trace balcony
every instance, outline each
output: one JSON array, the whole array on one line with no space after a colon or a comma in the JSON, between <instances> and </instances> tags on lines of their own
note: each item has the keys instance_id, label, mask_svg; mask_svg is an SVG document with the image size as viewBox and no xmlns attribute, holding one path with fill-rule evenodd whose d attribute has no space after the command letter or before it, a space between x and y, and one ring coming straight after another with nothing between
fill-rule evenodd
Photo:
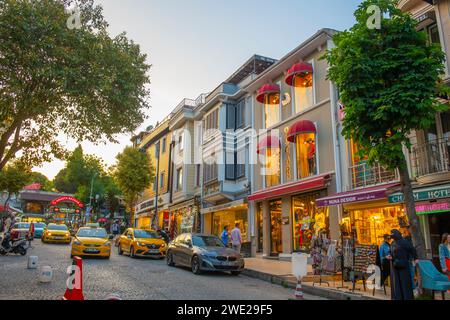
<instances>
[{"instance_id":1,"label":"balcony","mask_svg":"<svg viewBox=\"0 0 450 320\"><path fill-rule=\"evenodd\" d=\"M361 163L349 168L349 185L351 190L355 189L364 188L396 181L400 180L399 179L399 175L397 171L390 171L384 168L378 164L371 166L367 163Z\"/></svg>"},{"instance_id":2,"label":"balcony","mask_svg":"<svg viewBox=\"0 0 450 320\"><path fill-rule=\"evenodd\" d=\"M424 183L444 181L450 179L450 141L447 139L436 139L438 140L431 141L425 144L413 146L412 151L412 161L413 169L419 183Z\"/></svg>"}]
</instances>

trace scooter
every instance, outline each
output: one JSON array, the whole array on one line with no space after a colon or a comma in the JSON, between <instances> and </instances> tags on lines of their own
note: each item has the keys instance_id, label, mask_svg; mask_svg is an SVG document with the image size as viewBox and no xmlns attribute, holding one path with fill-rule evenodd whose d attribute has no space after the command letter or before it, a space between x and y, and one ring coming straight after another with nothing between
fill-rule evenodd
<instances>
[{"instance_id":1,"label":"scooter","mask_svg":"<svg viewBox=\"0 0 450 320\"><path fill-rule=\"evenodd\" d=\"M14 241L11 241L10 234L11 233L7 233L3 236L4 237L0 236L0 255L5 255L9 253L19 254L23 256L25 256L27 252L27 248L25 245L27 241L26 239L22 239Z\"/></svg>"}]
</instances>

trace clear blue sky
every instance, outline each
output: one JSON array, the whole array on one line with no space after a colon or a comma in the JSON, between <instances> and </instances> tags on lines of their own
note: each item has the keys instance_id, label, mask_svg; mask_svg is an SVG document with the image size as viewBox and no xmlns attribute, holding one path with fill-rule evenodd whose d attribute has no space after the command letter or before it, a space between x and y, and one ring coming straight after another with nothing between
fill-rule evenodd
<instances>
[{"instance_id":1,"label":"clear blue sky","mask_svg":"<svg viewBox=\"0 0 450 320\"><path fill-rule=\"evenodd\" d=\"M110 31L113 36L125 30L127 35L141 45L141 50L148 54L148 62L153 65L150 73L151 79L151 109L148 114L150 118L140 129L155 123L163 118L184 98L195 98L201 93L210 91L227 78L253 54L258 54L279 59L321 28L348 29L354 22L353 13L361 0L226 0L95 0L104 7L104 16L110 24ZM109 166L115 162L115 157L129 142L129 137L120 137L121 145L95 146L89 143L82 144L86 152L101 156ZM63 162L55 161L36 169L51 178L63 167ZM72 149L76 146L71 140L63 140L68 148Z\"/></svg>"}]
</instances>

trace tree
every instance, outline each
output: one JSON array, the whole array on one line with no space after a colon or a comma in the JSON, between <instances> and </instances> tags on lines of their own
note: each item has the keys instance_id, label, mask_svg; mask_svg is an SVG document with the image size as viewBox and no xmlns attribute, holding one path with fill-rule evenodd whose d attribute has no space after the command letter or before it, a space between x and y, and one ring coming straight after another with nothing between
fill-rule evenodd
<instances>
[{"instance_id":1,"label":"tree","mask_svg":"<svg viewBox=\"0 0 450 320\"><path fill-rule=\"evenodd\" d=\"M41 186L41 190L46 191L52 191L54 187L53 184L53 182L49 180L46 176L38 172L31 172L30 177L31 184L32 183L39 183Z\"/></svg>"},{"instance_id":2,"label":"tree","mask_svg":"<svg viewBox=\"0 0 450 320\"><path fill-rule=\"evenodd\" d=\"M122 34L112 38L107 31L108 25L103 16L101 7L94 5L94 0L44 0L40 1L26 0L2 0L0 4L0 76L0 171L10 161L19 155L21 161L33 166L52 160L53 156L63 159L67 153L57 138L60 133L80 141L86 140L97 143L115 141L115 135L132 132L145 120L144 112L147 107L149 77L147 73L151 67L146 62L146 55L141 53L139 46ZM65 10L73 4L77 4L80 14L81 25L73 30L67 26L73 14Z\"/></svg>"},{"instance_id":3,"label":"tree","mask_svg":"<svg viewBox=\"0 0 450 320\"><path fill-rule=\"evenodd\" d=\"M116 157L117 161L116 167L114 169L114 177L118 186L121 191L130 210L131 214L130 223L134 220L134 207L139 196L144 190L150 186L151 182L154 178L154 169L151 163L150 157L147 153L141 152L137 149L132 147L127 147Z\"/></svg>"},{"instance_id":4,"label":"tree","mask_svg":"<svg viewBox=\"0 0 450 320\"><path fill-rule=\"evenodd\" d=\"M370 164L377 162L391 170L399 169L401 185L413 240L420 258L426 258L425 244L424 239L415 210L415 204L411 182L403 149L411 147L409 136L412 131L428 128L434 121L435 113L443 110L443 106L439 104L436 98L438 94L437 85L444 70L444 55L439 46L428 44L425 33L416 30L417 22L409 14L401 12L397 7L397 0L364 0L355 13L357 23L349 30L335 35L333 39L336 47L328 52L326 58L330 66L328 75L329 79L335 82L340 92L340 98L345 107L345 118L343 122L343 135L348 139L354 139L361 147L361 153L368 156ZM381 18L381 28L369 28L368 23L372 18L373 10L368 10L371 5L378 6L384 14Z\"/></svg>"},{"instance_id":5,"label":"tree","mask_svg":"<svg viewBox=\"0 0 450 320\"><path fill-rule=\"evenodd\" d=\"M5 191L9 194L4 204L7 204L12 194L18 194L21 189L25 186L31 182L31 176L30 169L22 163L16 162L5 167L0 173L0 191Z\"/></svg>"}]
</instances>

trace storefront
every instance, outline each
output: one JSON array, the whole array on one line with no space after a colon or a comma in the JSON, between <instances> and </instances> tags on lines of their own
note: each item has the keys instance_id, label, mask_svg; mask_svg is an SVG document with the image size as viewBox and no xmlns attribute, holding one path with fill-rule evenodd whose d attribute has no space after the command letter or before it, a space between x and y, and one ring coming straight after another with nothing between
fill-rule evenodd
<instances>
[{"instance_id":1,"label":"storefront","mask_svg":"<svg viewBox=\"0 0 450 320\"><path fill-rule=\"evenodd\" d=\"M223 231L225 226L228 226L228 230L231 231L234 227L236 223L239 223L239 227L241 231L243 242L247 242L249 229L248 222L248 205L243 199L224 204L202 209L201 212L204 219L204 233L220 236Z\"/></svg>"},{"instance_id":2,"label":"storefront","mask_svg":"<svg viewBox=\"0 0 450 320\"><path fill-rule=\"evenodd\" d=\"M174 238L180 234L184 233L197 232L200 223L199 218L199 206L198 202L193 199L170 207L169 225L168 226L171 238Z\"/></svg>"},{"instance_id":3,"label":"storefront","mask_svg":"<svg viewBox=\"0 0 450 320\"><path fill-rule=\"evenodd\" d=\"M310 252L311 248L312 239L319 234L326 234L330 237L332 224L338 225L337 220L337 214L330 215L330 210L327 208L319 208L316 204L318 199L328 194L328 187L332 178L327 174L304 180L291 183L260 191L253 194L249 197L249 201L254 201L256 208L256 219L257 251L262 252L266 256L274 256L289 255L294 252Z\"/></svg>"},{"instance_id":4,"label":"storefront","mask_svg":"<svg viewBox=\"0 0 450 320\"><path fill-rule=\"evenodd\" d=\"M439 256L438 248L444 233L450 233L450 184L439 184L441 185L414 187L414 198L416 202L416 212L419 218L425 238L426 246L429 257L436 261ZM389 202L393 204L403 204L404 200L404 195L400 192L394 192L389 197Z\"/></svg>"},{"instance_id":5,"label":"storefront","mask_svg":"<svg viewBox=\"0 0 450 320\"><path fill-rule=\"evenodd\" d=\"M403 231L408 227L408 221L402 205L398 204L389 203L387 193L390 187L398 186L398 182L388 184L345 192L319 199L316 205L320 208L327 208L341 206L342 212L340 219L340 227L341 235L345 237L352 236L358 245L380 245L383 241L383 234L390 234L392 229L397 229Z\"/></svg>"}]
</instances>

